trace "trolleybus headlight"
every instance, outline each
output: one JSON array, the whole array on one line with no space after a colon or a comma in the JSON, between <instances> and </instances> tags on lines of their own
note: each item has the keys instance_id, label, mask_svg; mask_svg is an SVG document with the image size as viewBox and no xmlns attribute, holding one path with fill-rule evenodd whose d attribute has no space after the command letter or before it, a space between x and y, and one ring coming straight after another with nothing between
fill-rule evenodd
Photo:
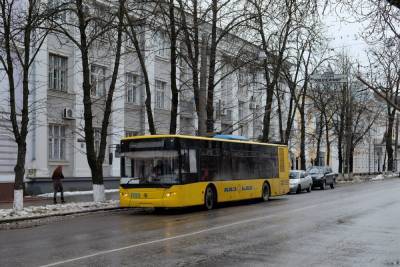
<instances>
[{"instance_id":1,"label":"trolleybus headlight","mask_svg":"<svg viewBox=\"0 0 400 267\"><path fill-rule=\"evenodd\" d=\"M121 196L124 197L128 197L128 193L124 192L121 192Z\"/></svg>"},{"instance_id":2,"label":"trolleybus headlight","mask_svg":"<svg viewBox=\"0 0 400 267\"><path fill-rule=\"evenodd\" d=\"M171 197L176 195L176 192L167 192L166 195L166 197Z\"/></svg>"}]
</instances>

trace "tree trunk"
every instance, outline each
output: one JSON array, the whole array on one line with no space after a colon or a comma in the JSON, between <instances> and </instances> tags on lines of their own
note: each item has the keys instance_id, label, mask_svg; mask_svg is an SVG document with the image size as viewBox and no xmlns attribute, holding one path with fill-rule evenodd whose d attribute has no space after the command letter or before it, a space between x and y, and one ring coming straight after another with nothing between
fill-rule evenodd
<instances>
[{"instance_id":1,"label":"tree trunk","mask_svg":"<svg viewBox=\"0 0 400 267\"><path fill-rule=\"evenodd\" d=\"M200 70L200 77L199 100L198 123L198 135L201 136L205 136L207 132L206 122L207 118L206 108L206 100L207 88L206 90L207 82L207 38L203 35L201 46L201 54L200 59L201 63Z\"/></svg>"},{"instance_id":2,"label":"tree trunk","mask_svg":"<svg viewBox=\"0 0 400 267\"><path fill-rule=\"evenodd\" d=\"M170 134L176 134L177 126L177 121L178 97L178 92L176 80L177 58L177 49L176 45L177 41L177 36L175 26L175 13L174 15L175 9L174 0L169 0L169 8L170 30L170 38L171 44L170 51L170 66L171 70L170 71L171 93L171 100L170 123Z\"/></svg>"},{"instance_id":3,"label":"tree trunk","mask_svg":"<svg viewBox=\"0 0 400 267\"><path fill-rule=\"evenodd\" d=\"M345 171L343 166L344 160L343 149L344 139L345 116L345 110L346 108L344 104L345 102L345 91L343 88L342 93L343 103L341 107L338 124L339 124L338 135L338 153L339 173L344 174Z\"/></svg>"},{"instance_id":4,"label":"tree trunk","mask_svg":"<svg viewBox=\"0 0 400 267\"><path fill-rule=\"evenodd\" d=\"M394 171L397 172L398 170L398 150L399 132L399 118L397 115L396 119L395 134L395 138L394 161Z\"/></svg>"},{"instance_id":5,"label":"tree trunk","mask_svg":"<svg viewBox=\"0 0 400 267\"><path fill-rule=\"evenodd\" d=\"M318 129L317 138L317 143L316 160L316 164L317 166L321 166L320 155L321 144L323 132L323 117L322 113L320 113Z\"/></svg>"},{"instance_id":6,"label":"tree trunk","mask_svg":"<svg viewBox=\"0 0 400 267\"><path fill-rule=\"evenodd\" d=\"M306 170L306 162L305 143L305 133L306 129L305 114L305 105L307 90L307 86L305 86L303 92L302 91L301 101L302 101L299 109L300 115L300 162L301 168L302 170Z\"/></svg>"},{"instance_id":7,"label":"tree trunk","mask_svg":"<svg viewBox=\"0 0 400 267\"><path fill-rule=\"evenodd\" d=\"M212 0L212 14L211 37L210 52L209 69L208 76L207 99L207 105L206 109L207 113L207 122L206 129L208 133L214 133L214 82L215 78L216 60L217 38L217 24L218 4L218 0Z\"/></svg>"},{"instance_id":8,"label":"tree trunk","mask_svg":"<svg viewBox=\"0 0 400 267\"><path fill-rule=\"evenodd\" d=\"M15 177L14 188L14 194L13 209L18 210L22 210L23 208L23 201L24 183L23 183L25 171L26 146L26 142L22 142L24 143L18 144L17 155L17 160L16 164L14 168Z\"/></svg>"},{"instance_id":9,"label":"tree trunk","mask_svg":"<svg viewBox=\"0 0 400 267\"><path fill-rule=\"evenodd\" d=\"M351 176L353 172L353 168L354 152L354 147L352 147L350 148L349 157L349 173Z\"/></svg>"},{"instance_id":10,"label":"tree trunk","mask_svg":"<svg viewBox=\"0 0 400 267\"><path fill-rule=\"evenodd\" d=\"M394 166L393 161L394 163L393 150L393 140L392 135L393 137L393 132L395 117L395 110L389 107L388 105L388 124L386 138L386 150L388 159L387 162L387 170L390 171L394 171Z\"/></svg>"},{"instance_id":11,"label":"tree trunk","mask_svg":"<svg viewBox=\"0 0 400 267\"><path fill-rule=\"evenodd\" d=\"M326 146L326 165L330 166L330 146L329 129L329 125L326 113L324 113L325 123L325 130Z\"/></svg>"},{"instance_id":12,"label":"tree trunk","mask_svg":"<svg viewBox=\"0 0 400 267\"><path fill-rule=\"evenodd\" d=\"M284 142L287 146L291 135L292 125L293 127L293 121L296 114L294 107L294 93L291 92L294 92L295 92L295 88L291 91L289 106L288 116L287 120L285 133Z\"/></svg>"},{"instance_id":13,"label":"tree trunk","mask_svg":"<svg viewBox=\"0 0 400 267\"><path fill-rule=\"evenodd\" d=\"M2 1L1 6L2 42L4 55L0 55L1 59L1 63L5 69L8 81L9 91L10 119L14 136L14 140L17 145L17 161L14 170L14 210L23 210L23 195L26 153L26 138L28 133L29 115L29 75L30 67L34 59L36 54L31 58L31 49L40 49L40 44L38 48L33 47L31 40L31 36L34 29L35 20L39 19L36 5L30 2L26 5L27 9L27 14L22 19L22 21L14 21L16 14L13 13L14 6L14 2ZM15 74L14 70L15 64L13 57L17 59L22 71L22 106L20 127L18 120L18 103L16 103L16 86L15 76L21 77ZM16 41L13 30L17 23L21 23L22 27L18 29L20 35L16 36L23 36L23 42ZM16 48L16 43L19 43L24 48Z\"/></svg>"},{"instance_id":14,"label":"tree trunk","mask_svg":"<svg viewBox=\"0 0 400 267\"><path fill-rule=\"evenodd\" d=\"M135 29L135 23L131 19L130 15L126 11L125 16L128 22L130 32L129 36L131 40L134 45L137 56L138 56L139 62L143 76L145 87L146 96L145 103L145 107L148 121L149 131L151 135L156 135L156 129L154 123L154 119L151 104L151 88L149 79L145 60L145 56L143 54L139 41L137 37L137 33Z\"/></svg>"},{"instance_id":15,"label":"tree trunk","mask_svg":"<svg viewBox=\"0 0 400 267\"><path fill-rule=\"evenodd\" d=\"M112 103L114 95L115 87L118 76L118 72L120 63L122 40L122 33L124 24L123 20L125 12L125 0L121 0L119 1L117 34L116 51L111 81L107 92L101 128L101 135L99 151L95 151L94 137L93 118L91 93L90 72L89 53L90 45L96 40L90 40L86 34L87 22L87 15L84 10L82 0L76 1L79 32L80 35L79 46L81 54L83 83L82 85L83 93L84 115L84 127L87 156L88 163L91 170L92 176L94 199L97 202L105 201L105 197L103 179L103 164L107 145L107 141L109 121L112 110Z\"/></svg>"},{"instance_id":16,"label":"tree trunk","mask_svg":"<svg viewBox=\"0 0 400 267\"><path fill-rule=\"evenodd\" d=\"M272 104L274 92L274 87L270 86L267 85L266 92L266 99L264 112L263 125L263 132L262 141L265 142L269 142L270 138L270 126L271 122ZM269 71L267 67L265 67L264 70L267 73Z\"/></svg>"},{"instance_id":17,"label":"tree trunk","mask_svg":"<svg viewBox=\"0 0 400 267\"><path fill-rule=\"evenodd\" d=\"M189 31L188 24L186 19L185 6L182 0L178 0L180 6L181 14L181 23L182 29L184 33L184 41L186 46L189 59L188 61L191 63L192 77L192 83L195 103L196 111L198 118L198 135L205 135L206 131L205 121L207 116L203 112L206 103L204 98L201 102L200 98L199 77L199 67L200 49L204 52L204 55L202 51L202 59L204 58L206 61L202 63L202 68L201 73L203 73L203 77L200 79L205 81L207 74L206 68L207 66L207 60L206 60L207 52L206 53L207 46L206 44L203 46L203 42L207 39L203 38L201 46L203 48L200 48L197 11L198 7L197 0L192 0L193 8L193 25L191 29L193 31L192 35ZM206 83L203 87L205 93L206 89ZM193 39L190 37L193 36Z\"/></svg>"},{"instance_id":18,"label":"tree trunk","mask_svg":"<svg viewBox=\"0 0 400 267\"><path fill-rule=\"evenodd\" d=\"M338 172L342 174L343 174L343 159L342 142L342 137L340 134L338 137L338 147L337 145L338 153Z\"/></svg>"},{"instance_id":19,"label":"tree trunk","mask_svg":"<svg viewBox=\"0 0 400 267\"><path fill-rule=\"evenodd\" d=\"M284 143L285 139L284 137L283 124L282 112L281 105L281 101L280 96L278 91L277 95L278 113L279 132L280 138L280 142L283 143Z\"/></svg>"}]
</instances>

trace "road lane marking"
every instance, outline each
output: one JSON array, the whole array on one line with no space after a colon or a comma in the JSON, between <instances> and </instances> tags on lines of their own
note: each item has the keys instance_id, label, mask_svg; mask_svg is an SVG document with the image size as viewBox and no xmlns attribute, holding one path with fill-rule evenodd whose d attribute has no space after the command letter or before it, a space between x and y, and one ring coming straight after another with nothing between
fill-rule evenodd
<instances>
[{"instance_id":1,"label":"road lane marking","mask_svg":"<svg viewBox=\"0 0 400 267\"><path fill-rule=\"evenodd\" d=\"M42 267L46 267L55 266L59 265L73 262L98 256L112 253L139 247L172 240L179 239L196 235L226 228L231 227L237 225L249 223L261 220L272 217L285 215L287 213L298 212L303 211L309 209L313 209L319 206L321 206L318 204L314 205L305 207L294 210L287 211L277 214L272 214L264 216L239 221L231 223L213 227L175 236L145 242L141 243L134 244L127 246L114 249L106 250L101 251L83 256L69 259L56 262L39 266Z\"/></svg>"},{"instance_id":2,"label":"road lane marking","mask_svg":"<svg viewBox=\"0 0 400 267\"><path fill-rule=\"evenodd\" d=\"M214 231L238 225L255 222L269 218L279 216L283 216L295 212L301 212L305 210L314 209L318 207L322 207L320 202L319 204L311 205L301 208L297 208L290 210L284 211L279 213L271 214L259 217L239 221L209 228L196 231L184 234L159 239L130 245L114 249L104 250L94 253L78 257L55 262L48 264L39 266L42 267L46 267L57 266L63 264L69 263L94 257L122 251L130 249L163 242L168 241L180 239L200 234ZM393 189L398 189L393 187L379 190L374 190L374 194ZM354 198L365 197L363 196L372 194L369 192L365 194L355 195L348 198ZM331 202L326 204L331 205L335 203Z\"/></svg>"}]
</instances>

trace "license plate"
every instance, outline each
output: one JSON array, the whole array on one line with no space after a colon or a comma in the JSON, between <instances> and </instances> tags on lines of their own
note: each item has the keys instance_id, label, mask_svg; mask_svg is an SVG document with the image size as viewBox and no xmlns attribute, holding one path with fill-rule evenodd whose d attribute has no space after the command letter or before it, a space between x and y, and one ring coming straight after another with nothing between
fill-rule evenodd
<instances>
[{"instance_id":1,"label":"license plate","mask_svg":"<svg viewBox=\"0 0 400 267\"><path fill-rule=\"evenodd\" d=\"M131 198L140 198L140 193L131 193Z\"/></svg>"}]
</instances>

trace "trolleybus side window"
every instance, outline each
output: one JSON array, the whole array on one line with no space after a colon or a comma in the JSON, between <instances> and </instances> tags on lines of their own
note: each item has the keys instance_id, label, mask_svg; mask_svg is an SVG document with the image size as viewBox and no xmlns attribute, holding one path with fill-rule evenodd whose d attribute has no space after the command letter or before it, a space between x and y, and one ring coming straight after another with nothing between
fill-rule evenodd
<instances>
[{"instance_id":1,"label":"trolleybus side window","mask_svg":"<svg viewBox=\"0 0 400 267\"><path fill-rule=\"evenodd\" d=\"M197 182L198 180L198 175L197 152L195 149L182 149L181 152L181 164L182 182L184 183Z\"/></svg>"},{"instance_id":2,"label":"trolleybus side window","mask_svg":"<svg viewBox=\"0 0 400 267\"><path fill-rule=\"evenodd\" d=\"M232 165L231 148L230 143L226 142L219 142L220 144L220 155L219 159L218 176L218 180L231 180L232 178Z\"/></svg>"}]
</instances>

